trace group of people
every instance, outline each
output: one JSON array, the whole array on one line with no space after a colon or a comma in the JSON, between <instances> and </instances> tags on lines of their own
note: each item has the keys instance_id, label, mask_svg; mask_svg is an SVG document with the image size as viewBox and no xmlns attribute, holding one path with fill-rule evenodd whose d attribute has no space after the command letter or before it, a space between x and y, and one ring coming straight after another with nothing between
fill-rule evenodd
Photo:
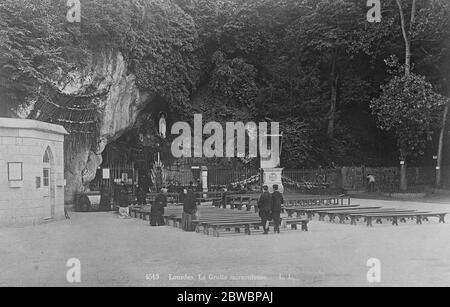
<instances>
[{"instance_id":1,"label":"group of people","mask_svg":"<svg viewBox=\"0 0 450 307\"><path fill-rule=\"evenodd\" d=\"M281 217L282 206L284 203L283 195L279 192L279 185L273 185L273 193L269 193L269 187L264 184L262 193L258 200L258 207L264 234L268 234L270 221L274 221L274 232L280 233ZM183 204L182 225L182 229L186 231L195 231L192 222L196 214L198 202L194 192L195 188L193 182L190 182L189 187L183 189L178 200ZM164 209L168 203L168 189L164 187L156 197L151 207L150 222L151 226L161 226L165 225L164 216ZM116 193L115 198L119 207L119 216L123 218L129 217L129 206L128 191L122 183ZM137 187L136 191L139 204L145 204L145 193Z\"/></svg>"},{"instance_id":2,"label":"group of people","mask_svg":"<svg viewBox=\"0 0 450 307\"><path fill-rule=\"evenodd\" d=\"M182 228L186 231L195 231L192 225L192 221L197 211L197 200L194 192L195 188L193 182L190 182L189 186L183 189L180 194L179 199L183 205ZM150 215L150 222L151 226L161 226L165 225L164 216L164 208L167 207L168 201L168 188L163 187L155 198L154 202L152 203ZM121 183L117 188L114 195L115 201L119 208L119 217L124 218L129 218L129 192L125 184ZM138 205L146 205L146 192L138 186L136 188L136 196Z\"/></svg>"},{"instance_id":3,"label":"group of people","mask_svg":"<svg viewBox=\"0 0 450 307\"><path fill-rule=\"evenodd\" d=\"M282 206L284 203L284 199L282 195L279 191L279 186L274 184L273 188L274 192L271 194L267 185L263 185L263 192L258 201L259 216L261 217L261 221L264 232L264 234L268 234L269 230L269 222L273 220L274 224L274 233L280 233L281 217Z\"/></svg>"},{"instance_id":4,"label":"group of people","mask_svg":"<svg viewBox=\"0 0 450 307\"><path fill-rule=\"evenodd\" d=\"M194 191L194 186L192 182L191 182L188 188L183 189L182 193L180 193L179 199L183 205L182 224L182 229L186 231L195 231L192 225L192 221L197 211L197 200ZM163 219L164 209L168 204L167 198L168 188L162 188L160 193L156 197L154 202L151 207L151 226L161 226L165 225L164 218Z\"/></svg>"}]
</instances>

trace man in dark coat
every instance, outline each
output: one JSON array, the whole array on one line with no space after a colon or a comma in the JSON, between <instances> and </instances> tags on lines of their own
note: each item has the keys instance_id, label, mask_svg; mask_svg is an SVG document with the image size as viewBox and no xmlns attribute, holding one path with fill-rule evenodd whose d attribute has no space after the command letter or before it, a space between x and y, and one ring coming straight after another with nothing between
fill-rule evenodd
<instances>
[{"instance_id":1,"label":"man in dark coat","mask_svg":"<svg viewBox=\"0 0 450 307\"><path fill-rule=\"evenodd\" d=\"M226 208L227 204L227 196L231 194L230 190L229 192L227 188L224 188L224 191L222 195L222 207L225 208Z\"/></svg>"},{"instance_id":2,"label":"man in dark coat","mask_svg":"<svg viewBox=\"0 0 450 307\"><path fill-rule=\"evenodd\" d=\"M101 190L101 196L100 200L99 211L110 211L111 209L111 194L109 190L105 185Z\"/></svg>"},{"instance_id":3,"label":"man in dark coat","mask_svg":"<svg viewBox=\"0 0 450 307\"><path fill-rule=\"evenodd\" d=\"M197 179L197 186L196 188L197 192L203 192L203 189L200 179Z\"/></svg>"},{"instance_id":4,"label":"man in dark coat","mask_svg":"<svg viewBox=\"0 0 450 307\"><path fill-rule=\"evenodd\" d=\"M280 215L281 215L282 204L284 204L284 200L282 195L278 190L278 185L274 185L273 187L274 191L272 195L272 209L271 207L272 214L272 218L274 222L274 231L278 233L280 233L280 229L281 219Z\"/></svg>"},{"instance_id":5,"label":"man in dark coat","mask_svg":"<svg viewBox=\"0 0 450 307\"><path fill-rule=\"evenodd\" d=\"M137 185L136 188L136 193L137 203L139 206L143 206L146 205L146 192L141 185Z\"/></svg>"},{"instance_id":6,"label":"man in dark coat","mask_svg":"<svg viewBox=\"0 0 450 307\"><path fill-rule=\"evenodd\" d=\"M194 231L192 224L193 217L197 209L196 202L196 197L192 187L192 183L191 182L190 186L191 187L183 192L185 192L182 198L183 206L182 227L183 230L188 231Z\"/></svg>"},{"instance_id":7,"label":"man in dark coat","mask_svg":"<svg viewBox=\"0 0 450 307\"><path fill-rule=\"evenodd\" d=\"M160 193L156 196L155 201L151 207L151 226L164 226L165 224L163 215L164 213L164 209L167 205L167 189L163 188L162 188Z\"/></svg>"},{"instance_id":8,"label":"man in dark coat","mask_svg":"<svg viewBox=\"0 0 450 307\"><path fill-rule=\"evenodd\" d=\"M269 228L269 222L271 218L272 199L271 195L268 190L269 189L267 185L263 185L263 192L258 201L259 216L261 217L263 230L264 230L264 234L268 234Z\"/></svg>"}]
</instances>

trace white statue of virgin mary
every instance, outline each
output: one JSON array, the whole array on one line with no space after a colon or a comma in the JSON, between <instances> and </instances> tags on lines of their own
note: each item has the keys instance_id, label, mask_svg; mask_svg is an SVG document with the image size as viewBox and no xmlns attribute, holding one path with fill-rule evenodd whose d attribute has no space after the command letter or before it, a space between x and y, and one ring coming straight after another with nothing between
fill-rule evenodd
<instances>
[{"instance_id":1,"label":"white statue of virgin mary","mask_svg":"<svg viewBox=\"0 0 450 307\"><path fill-rule=\"evenodd\" d=\"M166 138L166 113L164 112L160 112L159 117L160 117L159 122L159 132L160 136L164 139Z\"/></svg>"}]
</instances>

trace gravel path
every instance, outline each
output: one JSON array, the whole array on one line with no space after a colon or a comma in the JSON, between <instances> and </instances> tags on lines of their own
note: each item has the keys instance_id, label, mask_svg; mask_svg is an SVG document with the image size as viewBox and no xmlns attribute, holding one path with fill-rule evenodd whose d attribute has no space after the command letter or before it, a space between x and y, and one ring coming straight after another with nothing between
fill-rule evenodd
<instances>
[{"instance_id":1,"label":"gravel path","mask_svg":"<svg viewBox=\"0 0 450 307\"><path fill-rule=\"evenodd\" d=\"M450 286L450 224L438 224L435 219L425 225L405 224L396 227L386 224L368 228L362 224L354 226L311 221L309 232L291 231L279 234L215 238L195 233L186 233L171 227L150 227L145 221L133 219L123 220L111 213L71 213L72 220L54 222L33 227L0 229L0 286L217 286L374 286L367 281L366 275L369 269L366 265L368 258L378 258L381 262L382 286ZM375 204L390 207L450 211L450 205L412 202L368 200L356 199L352 202L366 205ZM71 284L66 281L66 261L74 257L81 261L81 284Z\"/></svg>"}]
</instances>

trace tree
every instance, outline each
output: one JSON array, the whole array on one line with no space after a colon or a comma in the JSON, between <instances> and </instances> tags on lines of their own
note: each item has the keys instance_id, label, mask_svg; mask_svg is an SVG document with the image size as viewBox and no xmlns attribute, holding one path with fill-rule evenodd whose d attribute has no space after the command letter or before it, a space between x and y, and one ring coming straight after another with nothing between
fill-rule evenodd
<instances>
[{"instance_id":1,"label":"tree","mask_svg":"<svg viewBox=\"0 0 450 307\"><path fill-rule=\"evenodd\" d=\"M436 91L450 99L450 58L448 55L450 54L450 3L447 1L432 1L429 6L420 9L416 17L417 23L421 25L419 33L414 38L412 42L420 46L417 51L417 68L422 70L435 85ZM442 183L442 169L444 150L445 137L447 130L447 124L450 105L450 100L448 98L442 116L442 122L439 134L439 139L437 152L436 175L436 186L440 187Z\"/></svg>"},{"instance_id":2,"label":"tree","mask_svg":"<svg viewBox=\"0 0 450 307\"><path fill-rule=\"evenodd\" d=\"M64 29L62 25L65 18L58 1L53 0L33 1L19 0L15 1L5 0L0 3L0 105L4 114L12 115L17 111L19 106L28 107L42 94L41 87L48 82L49 74L59 69L69 69L72 63L65 59L66 52L71 49L70 36Z\"/></svg>"},{"instance_id":3,"label":"tree","mask_svg":"<svg viewBox=\"0 0 450 307\"><path fill-rule=\"evenodd\" d=\"M411 11L410 17L409 30L407 30L405 22L405 18L402 5L402 0L396 0L397 5L399 10L400 18L400 24L404 42L405 46L405 78L409 77L411 70L411 48L410 33L414 25L414 21L416 10L416 0L412 0ZM407 190L406 162L406 153L400 145L400 158L402 161L401 167L400 182L400 188L403 192Z\"/></svg>"},{"instance_id":4,"label":"tree","mask_svg":"<svg viewBox=\"0 0 450 307\"><path fill-rule=\"evenodd\" d=\"M424 111L423 116L415 124L429 123L430 120L436 120L434 113L441 104L445 102L442 96L436 94L432 88L432 85L423 78L417 75L412 75L412 42L416 41L422 36L433 40L439 36L434 28L430 27L430 23L438 21L442 19L438 13L441 9L448 14L448 9L441 1L437 0L430 3L420 2L421 7L418 7L418 1L414 0L410 2L410 6L404 4L403 0L395 0L400 18L400 28L402 35L404 50L403 78L398 76L391 80L387 86L382 87L383 93L379 100L375 100L372 104L372 108L376 110L379 120L384 123L381 128L388 130L394 127L393 122L397 121L397 137L406 139L398 139L401 160L400 189L403 191L407 190L407 179L406 175L407 157L412 153L423 153L422 149L423 141L416 138L424 138L425 131L428 139L433 134L432 126L424 126L415 128L411 125L408 127L402 124L408 121L400 116L396 118L399 114L394 113L391 118L387 112L379 112L382 108L379 102L383 101L387 104L386 110L390 109L392 104L397 103L401 103L414 109L421 110L421 106L429 105L431 113ZM441 134L439 146L439 150L438 165L442 160L443 134L441 129ZM402 94L405 98L410 97L411 101L418 102L417 106L405 100L399 98ZM448 111L445 107L444 114L444 122L442 127L445 127L445 123ZM419 129L418 134L414 137L405 130L412 132ZM393 120L390 124L386 125L386 119L380 118L387 115L388 121ZM440 172L438 171L437 176L440 182ZM421 97L413 97L412 92ZM409 12L409 23L407 14L404 9ZM438 22L439 26L442 27L443 22ZM405 114L409 114L408 110L404 109ZM431 12L436 13L436 18ZM415 89L411 86L419 86ZM395 89L396 85L400 88ZM433 128L437 129L436 124Z\"/></svg>"},{"instance_id":5,"label":"tree","mask_svg":"<svg viewBox=\"0 0 450 307\"><path fill-rule=\"evenodd\" d=\"M403 38L405 47L405 66L404 64L405 72L405 76L409 75L411 71L411 33L413 29L415 20L416 8L416 0L412 0L411 10L410 17L409 25L409 29L407 28L404 10L403 12L402 0L396 0L399 12L400 18L400 25Z\"/></svg>"},{"instance_id":6,"label":"tree","mask_svg":"<svg viewBox=\"0 0 450 307\"><path fill-rule=\"evenodd\" d=\"M410 72L408 75L398 75L393 77L387 84L382 86L382 93L380 97L372 100L371 107L378 120L380 128L387 131L394 130L396 135L402 161L406 161L407 158L412 156L423 155L428 138L439 125L439 116L442 107L446 102L445 98L435 92L432 86L425 78ZM401 191L407 190L406 179L406 174L402 174ZM402 166L403 172L407 169Z\"/></svg>"},{"instance_id":7,"label":"tree","mask_svg":"<svg viewBox=\"0 0 450 307\"><path fill-rule=\"evenodd\" d=\"M364 10L356 1L340 0L323 0L321 1L312 1L306 2L313 8L303 19L302 17L295 29L300 37L304 42L306 48L312 51L311 56L315 53L317 59L321 65L321 69L324 77L329 87L327 91L329 105L326 115L327 127L326 131L327 135L330 139L334 138L336 124L338 117L338 110L340 86L345 77L346 71L361 51L368 48L370 41L366 40L365 35L366 30L365 27L366 22L362 17L364 14Z\"/></svg>"},{"instance_id":8,"label":"tree","mask_svg":"<svg viewBox=\"0 0 450 307\"><path fill-rule=\"evenodd\" d=\"M122 52L130 70L135 76L139 88L151 93L174 111L172 116L174 120L192 119L192 112L202 112L206 121L278 121L286 131L282 164L291 167L314 167L341 164L391 165L398 162L395 128L380 132L370 108L371 99L380 96L380 84L388 83L386 94L397 95L389 81L392 77L383 61L393 54L405 60L402 75L407 71L416 76L426 76L427 85L420 79L395 81L395 86L405 85L410 92L409 84L417 83L427 90L430 84L437 93L448 95L448 54L449 4L447 0L415 0L415 10L409 0L384 0L382 22L369 24L366 19L367 8L365 1L355 0L144 0L123 1L103 0L84 0L81 24L70 24L65 20L66 6L62 0L3 0L0 5L0 113L5 114L4 106L15 111L20 104L33 108L33 102L47 94L44 86L57 70L60 77L75 67L83 67L87 54L91 55L105 49Z\"/></svg>"}]
</instances>

